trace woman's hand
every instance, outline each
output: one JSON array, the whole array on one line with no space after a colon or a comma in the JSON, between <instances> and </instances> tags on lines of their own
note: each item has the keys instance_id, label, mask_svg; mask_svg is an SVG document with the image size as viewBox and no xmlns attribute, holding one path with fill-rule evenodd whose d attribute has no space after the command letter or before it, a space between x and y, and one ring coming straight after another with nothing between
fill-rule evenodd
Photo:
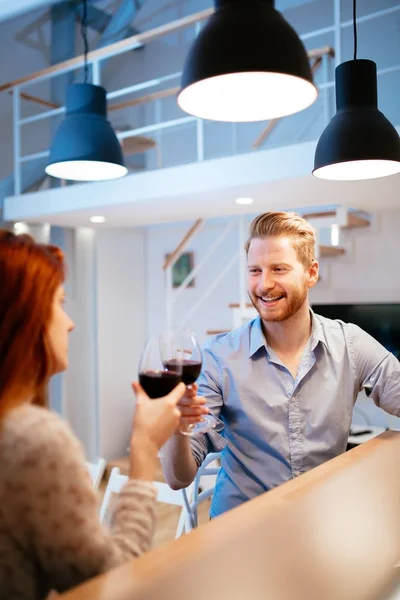
<instances>
[{"instance_id":1,"label":"woman's hand","mask_svg":"<svg viewBox=\"0 0 400 600\"><path fill-rule=\"evenodd\" d=\"M137 401L134 419L131 446L134 441L139 438L143 442L149 443L153 445L157 452L172 435L178 427L181 415L181 411L177 406L182 399L186 391L184 384L178 384L171 393L164 397L156 399L150 399L141 386L136 381L132 385Z\"/></svg>"},{"instance_id":2,"label":"woman's hand","mask_svg":"<svg viewBox=\"0 0 400 600\"><path fill-rule=\"evenodd\" d=\"M209 410L206 406L206 399L203 397L197 396L198 387L195 383L186 388L185 394L178 403L178 407L181 413L180 422L176 432L178 434L181 428L185 430L188 425L198 423L202 421L202 417L204 414L208 414Z\"/></svg>"},{"instance_id":3,"label":"woman's hand","mask_svg":"<svg viewBox=\"0 0 400 600\"><path fill-rule=\"evenodd\" d=\"M158 452L165 443L176 431L180 421L181 414L177 405L187 391L183 383L178 384L171 393L164 397L157 399L150 399L143 388L135 381L132 385L137 401L130 444L130 478L149 481L154 480L158 459Z\"/></svg>"}]
</instances>

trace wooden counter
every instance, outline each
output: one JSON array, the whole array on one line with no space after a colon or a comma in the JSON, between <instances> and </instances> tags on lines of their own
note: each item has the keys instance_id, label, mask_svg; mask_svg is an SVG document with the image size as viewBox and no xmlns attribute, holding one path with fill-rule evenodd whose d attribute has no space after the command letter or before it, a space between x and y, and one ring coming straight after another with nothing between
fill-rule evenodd
<instances>
[{"instance_id":1,"label":"wooden counter","mask_svg":"<svg viewBox=\"0 0 400 600\"><path fill-rule=\"evenodd\" d=\"M400 432L390 431L229 512L210 523L175 541L89 582L62 596L66 600L259 600L372 600L386 598L386 591L395 574L394 566L400 556Z\"/></svg>"}]
</instances>

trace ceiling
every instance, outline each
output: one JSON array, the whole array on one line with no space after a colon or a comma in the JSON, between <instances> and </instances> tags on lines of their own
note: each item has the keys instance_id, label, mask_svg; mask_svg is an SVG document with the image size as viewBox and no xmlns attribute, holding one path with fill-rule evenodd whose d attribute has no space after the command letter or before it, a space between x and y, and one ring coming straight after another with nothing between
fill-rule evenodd
<instances>
[{"instance_id":1,"label":"ceiling","mask_svg":"<svg viewBox=\"0 0 400 600\"><path fill-rule=\"evenodd\" d=\"M43 213L36 217L29 217L29 222L48 222L54 225L74 227L93 227L89 219L94 215L106 216L106 223L94 227L124 227L139 226L165 222L175 222L193 219L258 213L267 210L295 209L328 206L342 204L354 208L371 212L398 208L400 204L400 175L374 180L358 182L341 182L321 181L309 175L304 177L274 181L244 187L236 186L220 190L159 198L140 200L129 203L98 206L94 205L90 208L59 212L55 214ZM247 206L238 206L235 202L235 198L246 195L254 198L254 204Z\"/></svg>"}]
</instances>

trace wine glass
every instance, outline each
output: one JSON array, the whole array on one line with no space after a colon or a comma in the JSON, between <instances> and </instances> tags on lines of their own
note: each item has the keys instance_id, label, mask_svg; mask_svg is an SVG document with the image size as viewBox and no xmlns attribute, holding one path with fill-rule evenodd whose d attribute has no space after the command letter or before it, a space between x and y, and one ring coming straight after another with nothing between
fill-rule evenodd
<instances>
[{"instance_id":1,"label":"wine glass","mask_svg":"<svg viewBox=\"0 0 400 600\"><path fill-rule=\"evenodd\" d=\"M181 381L188 387L195 383L200 374L202 366L202 353L196 337L193 331L189 329L179 329L171 332L171 337L175 340L174 344L178 349L182 364L182 372ZM183 435L192 436L201 433L206 433L213 430L218 431L224 428L223 423L212 414L206 414L201 416L202 421L181 427L180 431Z\"/></svg>"},{"instance_id":2,"label":"wine glass","mask_svg":"<svg viewBox=\"0 0 400 600\"><path fill-rule=\"evenodd\" d=\"M180 354L172 335L167 333L160 336L156 336L149 339L146 345L141 358L139 366L139 382L149 397L153 399L162 397L168 394L180 383L182 374L182 362Z\"/></svg>"}]
</instances>

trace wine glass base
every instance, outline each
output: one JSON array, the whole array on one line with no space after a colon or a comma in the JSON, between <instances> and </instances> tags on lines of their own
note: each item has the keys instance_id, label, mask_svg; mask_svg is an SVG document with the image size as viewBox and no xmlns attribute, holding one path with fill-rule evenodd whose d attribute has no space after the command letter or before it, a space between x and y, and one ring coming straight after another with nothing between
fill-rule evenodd
<instances>
[{"instance_id":1,"label":"wine glass base","mask_svg":"<svg viewBox=\"0 0 400 600\"><path fill-rule=\"evenodd\" d=\"M180 429L180 434L187 436L193 436L199 434L204 434L211 431L219 431L223 428L223 424L217 418L212 415L208 414L202 416L202 421L198 423L187 425L185 429Z\"/></svg>"}]
</instances>

